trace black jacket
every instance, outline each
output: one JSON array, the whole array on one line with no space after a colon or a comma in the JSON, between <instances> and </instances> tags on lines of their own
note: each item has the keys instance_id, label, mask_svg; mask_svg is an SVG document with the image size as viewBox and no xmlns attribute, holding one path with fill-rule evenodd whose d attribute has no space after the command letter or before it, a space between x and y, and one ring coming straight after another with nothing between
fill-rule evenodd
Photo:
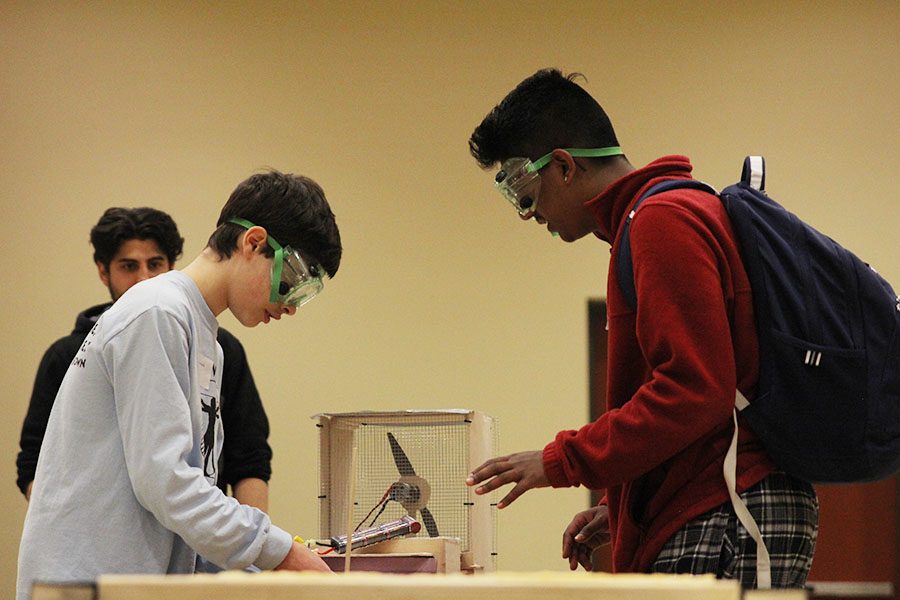
<instances>
[{"instance_id":1,"label":"black jacket","mask_svg":"<svg viewBox=\"0 0 900 600\"><path fill-rule=\"evenodd\" d=\"M268 443L269 424L250 370L243 347L235 337L220 327L217 338L223 350L224 360L221 394L222 406L222 420L225 437L217 484L223 491L245 478L258 478L268 482L271 475L272 451ZM34 479L39 452L55 397L71 362L96 320L112 303L91 307L79 314L71 334L58 340L45 352L38 369L27 413L23 425L17 462L17 484L23 495L29 483Z\"/></svg>"}]
</instances>

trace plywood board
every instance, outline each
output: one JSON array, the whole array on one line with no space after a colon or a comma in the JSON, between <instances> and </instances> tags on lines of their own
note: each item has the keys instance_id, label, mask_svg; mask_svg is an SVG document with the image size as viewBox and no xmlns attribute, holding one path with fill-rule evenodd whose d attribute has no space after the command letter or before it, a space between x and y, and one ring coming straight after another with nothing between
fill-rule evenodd
<instances>
[{"instance_id":1,"label":"plywood board","mask_svg":"<svg viewBox=\"0 0 900 600\"><path fill-rule=\"evenodd\" d=\"M244 600L249 597L258 600L413 600L546 600L550 598L565 598L569 600L740 600L741 591L738 582L717 580L711 576L643 575L622 575L554 572L542 573L494 573L472 576L459 574L445 575L395 575L364 573L332 575L317 573L275 573L253 574L230 572L215 575L179 576L105 576L98 579L99 600L196 600Z\"/></svg>"}]
</instances>

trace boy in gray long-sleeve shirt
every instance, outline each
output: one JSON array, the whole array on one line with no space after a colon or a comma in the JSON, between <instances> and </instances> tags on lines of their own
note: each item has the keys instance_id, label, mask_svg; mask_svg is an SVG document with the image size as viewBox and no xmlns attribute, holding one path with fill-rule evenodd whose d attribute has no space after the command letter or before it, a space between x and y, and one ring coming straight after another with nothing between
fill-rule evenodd
<instances>
[{"instance_id":1,"label":"boy in gray long-sleeve shirt","mask_svg":"<svg viewBox=\"0 0 900 600\"><path fill-rule=\"evenodd\" d=\"M182 271L173 271L132 286L96 323L69 368L53 407L38 464L35 484L19 552L17 591L18 600L30 598L33 582L87 581L105 573L191 573L197 552L224 568L246 567L329 570L320 559L271 522L266 514L226 496L215 485L215 470L223 439L218 399L221 382L222 352L216 341L217 315L228 308L243 325L250 327L289 315L323 288L325 275L334 276L341 260L340 235L322 189L308 178L272 172L251 177L234 190L204 251Z\"/></svg>"}]
</instances>

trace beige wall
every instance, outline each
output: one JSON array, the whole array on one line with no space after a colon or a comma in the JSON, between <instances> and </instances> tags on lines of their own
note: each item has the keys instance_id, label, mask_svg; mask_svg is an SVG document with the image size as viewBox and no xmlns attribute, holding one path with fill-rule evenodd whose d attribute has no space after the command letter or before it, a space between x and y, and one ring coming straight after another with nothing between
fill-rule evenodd
<instances>
[{"instance_id":1,"label":"beige wall","mask_svg":"<svg viewBox=\"0 0 900 600\"><path fill-rule=\"evenodd\" d=\"M243 339L272 422L275 456L271 511L277 523L303 535L316 530L316 431L309 414L360 409L470 407L500 417L502 451L540 448L560 429L579 427L587 419L586 298L604 295L608 247L590 239L568 246L517 220L467 153L466 138L485 113L520 80L544 65L584 72L589 90L608 108L631 161L639 166L666 152L691 155L698 176L720 186L735 180L746 152L767 155L771 193L855 250L899 285L897 193L900 73L900 5L896 2L374 2L197 3L155 2L10 2L0 1L0 214L4 215L2 309L4 414L0 432L0 518L5 542L0 549L0 597L11 590L25 503L13 485L18 435L38 361L49 342L69 331L78 311L107 297L91 264L86 232L108 205L151 205L171 212L187 239L185 259L199 252L227 195L238 181L266 165L306 174L322 182L339 220L345 246L345 263L322 297L285 322L245 331L228 315L221 321ZM584 490L542 490L529 493L500 515L500 568L510 570L565 569L558 550L562 528L588 501Z\"/></svg>"}]
</instances>

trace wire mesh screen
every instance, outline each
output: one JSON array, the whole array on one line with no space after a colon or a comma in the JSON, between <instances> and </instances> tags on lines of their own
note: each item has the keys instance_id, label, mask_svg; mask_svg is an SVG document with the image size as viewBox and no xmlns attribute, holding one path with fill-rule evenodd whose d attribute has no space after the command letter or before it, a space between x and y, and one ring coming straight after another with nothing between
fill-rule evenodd
<instances>
[{"instance_id":1,"label":"wire mesh screen","mask_svg":"<svg viewBox=\"0 0 900 600\"><path fill-rule=\"evenodd\" d=\"M349 526L355 530L382 524L410 515L423 525L417 537L438 536L459 538L462 552L470 548L469 511L473 510L475 493L464 481L474 465L470 465L470 423L465 412L440 414L411 412L407 414L399 413L328 415L326 438L321 445L320 480L321 535L329 537L345 533L347 526L347 508L351 492L350 479L351 470L356 472ZM491 428L489 442L493 447L497 432ZM495 540L495 531L483 531L479 535L489 535ZM489 527L494 530L497 516L493 514Z\"/></svg>"},{"instance_id":2,"label":"wire mesh screen","mask_svg":"<svg viewBox=\"0 0 900 600\"><path fill-rule=\"evenodd\" d=\"M438 535L459 537L462 549L468 547L467 522L467 507L470 503L468 487L464 482L468 472L468 438L464 422L421 425L403 423L350 425L352 443L356 445L356 485L351 523L355 529L398 519L408 513L424 525L419 536ZM350 493L348 475L333 473L330 489L335 500ZM346 528L340 514L336 515L338 529ZM332 453L341 453L342 448L332 448ZM342 450L352 453L352 446ZM337 427L349 427L340 423ZM338 461L347 464L351 461Z\"/></svg>"}]
</instances>

